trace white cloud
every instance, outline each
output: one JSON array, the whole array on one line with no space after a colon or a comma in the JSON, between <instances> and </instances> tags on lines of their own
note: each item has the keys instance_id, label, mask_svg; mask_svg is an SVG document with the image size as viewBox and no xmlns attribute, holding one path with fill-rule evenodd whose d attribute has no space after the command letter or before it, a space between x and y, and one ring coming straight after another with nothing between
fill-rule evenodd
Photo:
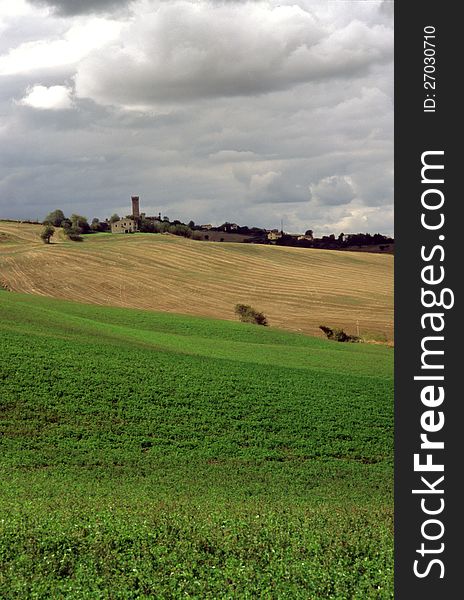
<instances>
[{"instance_id":1,"label":"white cloud","mask_svg":"<svg viewBox=\"0 0 464 600\"><path fill-rule=\"evenodd\" d=\"M72 90L65 86L59 86L59 85L48 87L41 85L36 85L31 88L28 88L26 95L18 102L18 104L38 109L47 109L51 110L68 109L72 108L73 104L71 96Z\"/></svg>"},{"instance_id":2,"label":"white cloud","mask_svg":"<svg viewBox=\"0 0 464 600\"><path fill-rule=\"evenodd\" d=\"M92 53L79 65L75 79L77 95L105 104L132 105L180 104L203 98L248 96L288 89L301 83L336 78L346 79L357 73L366 72L373 64L383 64L392 59L392 31L383 24L368 24L353 20L334 30L332 24L297 5L275 5L271 2L240 4L232 2L213 6L208 2L193 3L181 0L171 2L148 4L141 14L134 5L134 17L121 32L118 43Z\"/></svg>"},{"instance_id":3,"label":"white cloud","mask_svg":"<svg viewBox=\"0 0 464 600\"><path fill-rule=\"evenodd\" d=\"M344 208L344 213L339 219L324 224L322 228L323 230L332 232L333 231L348 233L357 233L362 232L379 233L386 232L384 223L393 221L393 207L369 207L352 205Z\"/></svg>"},{"instance_id":4,"label":"white cloud","mask_svg":"<svg viewBox=\"0 0 464 600\"><path fill-rule=\"evenodd\" d=\"M34 10L29 3L24 0L0 0L0 19L7 17L11 17L22 16L32 13Z\"/></svg>"},{"instance_id":5,"label":"white cloud","mask_svg":"<svg viewBox=\"0 0 464 600\"><path fill-rule=\"evenodd\" d=\"M12 75L22 73L30 73L42 69L50 70L67 65L75 65L93 50L101 48L118 37L123 24L115 21L92 17L79 19L57 39L44 39L26 42L11 50L6 54L0 56L0 75Z\"/></svg>"}]
</instances>

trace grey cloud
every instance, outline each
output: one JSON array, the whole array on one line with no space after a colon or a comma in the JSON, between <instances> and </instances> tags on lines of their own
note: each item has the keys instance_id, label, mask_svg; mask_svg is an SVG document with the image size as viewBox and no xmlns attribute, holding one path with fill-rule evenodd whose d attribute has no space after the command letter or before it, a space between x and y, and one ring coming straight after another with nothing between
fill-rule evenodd
<instances>
[{"instance_id":1,"label":"grey cloud","mask_svg":"<svg viewBox=\"0 0 464 600\"><path fill-rule=\"evenodd\" d=\"M334 205L347 204L351 202L355 196L355 193L351 179L349 177L336 175L327 177L310 186L311 194L314 201L325 206L330 206Z\"/></svg>"},{"instance_id":2,"label":"grey cloud","mask_svg":"<svg viewBox=\"0 0 464 600\"><path fill-rule=\"evenodd\" d=\"M179 16L179 2L165 2L160 14L138 14L141 5L134 3L132 16L120 40L79 62L73 110L45 111L14 105L31 85L71 85L74 66L2 78L0 89L0 210L2 217L41 218L54 208L103 218L115 212L128 213L130 194L139 193L144 212L199 222L221 223L225 220L271 228L279 226L282 217L286 231L300 232L312 228L317 234L362 231L392 233L393 136L391 23L373 2L350 3L350 10L344 10L345 3L291 1L267 29L249 16L269 13L279 2L228 3L196 2L198 11L190 10L192 3L182 2L186 10ZM327 68L309 73L306 61L297 54L324 48ZM359 67L343 72L344 51L349 52ZM322 13L302 19L292 17L315 5ZM50 19L60 37L66 19ZM37 28L49 39L48 24ZM367 32L371 38L360 41L354 38ZM290 64L291 78L283 71ZM33 32L28 28L27 39L33 39ZM379 33L383 40L370 41Z\"/></svg>"},{"instance_id":3,"label":"grey cloud","mask_svg":"<svg viewBox=\"0 0 464 600\"><path fill-rule=\"evenodd\" d=\"M12 17L1 30L0 43L0 55L7 53L9 49L14 48L23 43L31 42L39 39L57 35L57 23L50 20L39 20L34 16Z\"/></svg>"},{"instance_id":4,"label":"grey cloud","mask_svg":"<svg viewBox=\"0 0 464 600\"><path fill-rule=\"evenodd\" d=\"M29 3L38 6L48 6L55 10L58 15L67 16L72 16L84 14L107 13L113 10L123 8L129 5L134 0L28 0Z\"/></svg>"},{"instance_id":5,"label":"grey cloud","mask_svg":"<svg viewBox=\"0 0 464 600\"><path fill-rule=\"evenodd\" d=\"M211 154L210 153L209 157L212 161L220 163L231 163L244 162L252 161L260 159L259 155L251 151L247 150L229 150L225 149Z\"/></svg>"},{"instance_id":6,"label":"grey cloud","mask_svg":"<svg viewBox=\"0 0 464 600\"><path fill-rule=\"evenodd\" d=\"M387 17L392 18L394 13L394 0L383 0L383 1L380 6L380 12L385 14Z\"/></svg>"},{"instance_id":7,"label":"grey cloud","mask_svg":"<svg viewBox=\"0 0 464 600\"><path fill-rule=\"evenodd\" d=\"M336 78L346 79L365 72L373 65L386 63L392 59L392 32L382 24L368 24L353 20L334 32L310 12L298 6L274 6L260 2L251 8L242 8L235 3L213 7L204 2L196 4L173 2L159 6L157 10L137 17L124 33L120 43L98 51L81 63L76 76L77 95L90 97L101 103L128 105L155 105L161 103L183 103L204 98L249 96L289 89L299 84Z\"/></svg>"}]
</instances>

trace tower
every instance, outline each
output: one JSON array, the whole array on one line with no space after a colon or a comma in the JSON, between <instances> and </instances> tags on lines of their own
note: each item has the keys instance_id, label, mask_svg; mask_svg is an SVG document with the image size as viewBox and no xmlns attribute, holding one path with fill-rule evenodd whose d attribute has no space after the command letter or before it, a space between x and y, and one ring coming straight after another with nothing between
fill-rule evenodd
<instances>
[{"instance_id":1,"label":"tower","mask_svg":"<svg viewBox=\"0 0 464 600\"><path fill-rule=\"evenodd\" d=\"M131 197L132 205L132 214L135 219L141 218L140 217L139 198L139 196L133 196Z\"/></svg>"}]
</instances>

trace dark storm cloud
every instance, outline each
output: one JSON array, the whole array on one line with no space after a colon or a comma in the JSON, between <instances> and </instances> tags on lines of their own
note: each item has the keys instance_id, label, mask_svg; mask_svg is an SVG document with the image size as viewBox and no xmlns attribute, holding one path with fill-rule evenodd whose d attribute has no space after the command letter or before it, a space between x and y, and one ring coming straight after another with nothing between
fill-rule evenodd
<instances>
[{"instance_id":1,"label":"dark storm cloud","mask_svg":"<svg viewBox=\"0 0 464 600\"><path fill-rule=\"evenodd\" d=\"M108 13L116 9L123 8L131 4L131 0L28 0L29 3L40 7L47 6L51 7L58 14L64 16L72 16L86 14Z\"/></svg>"},{"instance_id":2,"label":"dark storm cloud","mask_svg":"<svg viewBox=\"0 0 464 600\"><path fill-rule=\"evenodd\" d=\"M42 218L54 208L104 218L113 213L128 214L130 195L139 193L144 213L167 214L170 218L220 224L226 220L266 227L280 227L281 218L287 231L301 232L311 228L317 233L368 231L392 233L392 17L378 2L351 3L301 0L237 1L140 0L135 2L51 2L65 17L28 7L26 15L0 17L4 46L0 46L0 216L12 218ZM129 6L131 18L123 16Z\"/></svg>"}]
</instances>

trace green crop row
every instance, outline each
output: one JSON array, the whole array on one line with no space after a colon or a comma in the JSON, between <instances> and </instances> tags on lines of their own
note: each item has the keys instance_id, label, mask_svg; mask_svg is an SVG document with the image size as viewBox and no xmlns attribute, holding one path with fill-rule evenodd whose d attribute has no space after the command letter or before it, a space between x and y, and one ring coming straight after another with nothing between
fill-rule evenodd
<instances>
[{"instance_id":1,"label":"green crop row","mask_svg":"<svg viewBox=\"0 0 464 600\"><path fill-rule=\"evenodd\" d=\"M9 598L392 598L392 480L393 446L392 350L381 346L347 345L241 324L131 310L102 308L5 293L0 294L1 467L7 478L0 494L0 597Z\"/></svg>"}]
</instances>

